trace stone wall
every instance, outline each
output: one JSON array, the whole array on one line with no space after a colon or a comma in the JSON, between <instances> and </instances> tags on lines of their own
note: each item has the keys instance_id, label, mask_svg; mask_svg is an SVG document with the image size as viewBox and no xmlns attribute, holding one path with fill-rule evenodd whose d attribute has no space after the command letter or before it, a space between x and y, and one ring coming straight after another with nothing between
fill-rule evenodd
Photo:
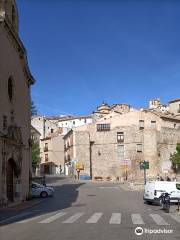
<instances>
[{"instance_id":1,"label":"stone wall","mask_svg":"<svg viewBox=\"0 0 180 240\"><path fill-rule=\"evenodd\" d=\"M103 119L99 120L98 123L111 123L111 131L98 132L96 129L96 123L92 124L86 131L76 129L75 134L75 150L78 161L85 163L85 167L84 174L89 172L90 163L91 161L93 177L98 177L100 176L104 178L110 177L115 179L117 178L125 177L125 171L127 170L128 179L143 178L143 172L139 166L140 161L144 160L149 161L150 168L147 172L147 177L156 177L157 173L165 174L165 168L169 167L167 173L171 173L171 168L169 162L170 153L174 152L178 141L180 141L180 130L174 127L174 122L170 121L164 121L157 115L151 112L135 111L124 115L115 117L107 120ZM124 154L123 159L119 159L118 154L118 145L124 145ZM117 142L117 132L124 132L124 142L120 143ZM131 164L127 167L123 167L123 160L128 158ZM140 129L139 126L139 120L144 120L144 128ZM142 152L137 152L137 144L142 144ZM152 125L151 121L156 121L155 125ZM92 153L90 161L90 149ZM90 142L93 142L90 148ZM170 127L163 127L168 126Z\"/></svg>"}]
</instances>

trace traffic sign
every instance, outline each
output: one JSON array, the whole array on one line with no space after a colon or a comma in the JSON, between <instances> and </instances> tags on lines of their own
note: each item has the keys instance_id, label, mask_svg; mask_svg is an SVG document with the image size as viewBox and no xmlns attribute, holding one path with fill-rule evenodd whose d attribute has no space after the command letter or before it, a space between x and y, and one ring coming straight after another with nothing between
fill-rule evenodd
<instances>
[{"instance_id":1,"label":"traffic sign","mask_svg":"<svg viewBox=\"0 0 180 240\"><path fill-rule=\"evenodd\" d=\"M147 161L141 161L140 163L140 167L141 171L143 169L149 169L149 162Z\"/></svg>"},{"instance_id":2,"label":"traffic sign","mask_svg":"<svg viewBox=\"0 0 180 240\"><path fill-rule=\"evenodd\" d=\"M79 170L84 170L84 165L82 163L78 162L76 164L76 169Z\"/></svg>"}]
</instances>

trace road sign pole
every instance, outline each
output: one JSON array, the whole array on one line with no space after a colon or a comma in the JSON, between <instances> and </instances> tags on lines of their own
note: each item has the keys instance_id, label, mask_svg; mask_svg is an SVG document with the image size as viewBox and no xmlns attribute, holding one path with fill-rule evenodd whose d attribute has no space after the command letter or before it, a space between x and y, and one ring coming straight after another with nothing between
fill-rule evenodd
<instances>
[{"instance_id":1,"label":"road sign pole","mask_svg":"<svg viewBox=\"0 0 180 240\"><path fill-rule=\"evenodd\" d=\"M146 168L144 168L144 184L146 184Z\"/></svg>"}]
</instances>

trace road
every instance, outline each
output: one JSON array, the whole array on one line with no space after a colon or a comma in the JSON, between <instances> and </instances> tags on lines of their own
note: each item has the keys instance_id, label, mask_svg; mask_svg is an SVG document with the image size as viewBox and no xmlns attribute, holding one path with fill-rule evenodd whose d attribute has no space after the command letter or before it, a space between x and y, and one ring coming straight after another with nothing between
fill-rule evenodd
<instances>
[{"instance_id":1,"label":"road","mask_svg":"<svg viewBox=\"0 0 180 240\"><path fill-rule=\"evenodd\" d=\"M0 240L7 240L68 240L122 240L147 239L180 240L180 214L173 211L168 214L163 212L159 206L149 205L144 204L142 198L142 192L124 190L119 183L87 182L79 182L64 178L60 180L52 178L49 184L55 187L56 192L54 197L43 200L40 204L22 211L14 211L11 215L5 216L1 216L0 225ZM135 235L135 229L140 226L144 231L142 235ZM146 233L144 232L157 230L162 233ZM161 232L166 231L166 233Z\"/></svg>"}]
</instances>

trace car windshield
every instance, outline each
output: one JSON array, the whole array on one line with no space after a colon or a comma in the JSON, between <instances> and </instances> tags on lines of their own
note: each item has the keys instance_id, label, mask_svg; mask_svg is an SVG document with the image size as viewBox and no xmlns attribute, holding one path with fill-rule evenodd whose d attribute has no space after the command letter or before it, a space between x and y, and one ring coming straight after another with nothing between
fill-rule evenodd
<instances>
[{"instance_id":1,"label":"car windshield","mask_svg":"<svg viewBox=\"0 0 180 240\"><path fill-rule=\"evenodd\" d=\"M33 182L32 185L32 187L42 187L40 188L45 187L41 184L40 184Z\"/></svg>"}]
</instances>

